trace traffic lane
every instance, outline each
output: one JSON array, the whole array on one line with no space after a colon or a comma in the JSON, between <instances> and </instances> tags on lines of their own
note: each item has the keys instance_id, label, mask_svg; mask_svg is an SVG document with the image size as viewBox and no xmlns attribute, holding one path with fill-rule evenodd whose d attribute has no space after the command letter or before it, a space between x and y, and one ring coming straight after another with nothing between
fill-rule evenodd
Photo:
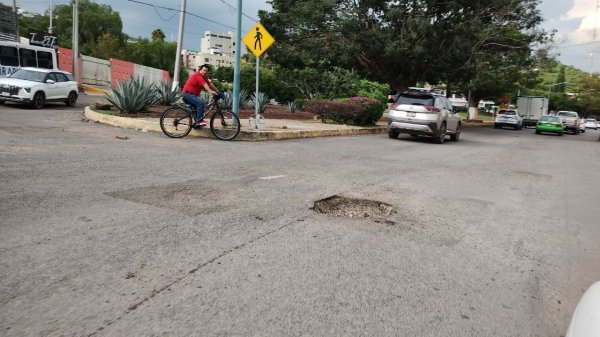
<instances>
[{"instance_id":1,"label":"traffic lane","mask_svg":"<svg viewBox=\"0 0 600 337\"><path fill-rule=\"evenodd\" d=\"M270 335L286 328L303 329L299 322L269 323L268 319L287 319L299 313L308 331L344 333L348 315L360 322L350 333L369 327L385 332L401 324L426 336L440 330L456 336L471 323L473 334L510 323L516 327L508 331L559 331L569 313L553 301L564 295L565 282L548 280L569 262L560 260L561 250L572 246L568 235L563 243L546 248L543 244L564 231L564 223L522 228L527 216L513 203L522 201L532 206L545 205L561 215L565 208L553 201L531 201L519 192L537 189L527 182L547 179L548 172L537 172L521 166L531 150L513 151L509 135L490 136L489 130L466 130L461 142L436 145L423 140L391 140L384 136L334 138L262 143L260 149L253 143L169 139L159 134L147 134L87 123L73 124L63 145L53 144L61 135L49 129L33 140L23 135L22 144L40 151L3 171L14 175L4 182L15 200L2 210L11 225L2 246L9 247L16 261L8 262L11 294L24 306L5 311L14 332L37 332L47 323L61 331L117 333L134 316L147 320L165 309L176 323L149 324L160 332L182 323L192 334L199 321L213 328L205 311L223 310L217 322L245 310L236 323L223 324L234 331L239 324ZM333 219L310 212L313 201L336 194L370 198L391 203L399 210L385 226L374 221ZM168 301L183 303L199 287L223 291L177 309ZM464 302L472 315L450 307L467 286L474 291ZM586 281L584 268L574 263L569 287ZM268 276L257 290L251 280L257 262ZM580 250L590 246L584 237L579 246L564 257L586 259ZM387 294L404 289L404 302L385 302ZM252 321L276 299L282 303L260 321ZM256 304L257 311L235 300L244 296ZM429 326L430 308L438 308L437 323ZM414 321L393 315L412 309ZM357 308L372 298L377 307L365 306L364 313ZM510 177L498 187L491 183L499 176ZM37 210L24 218L22 204ZM548 183L550 197L561 188ZM445 294L424 292L432 285ZM143 334L146 328L133 324L129 327ZM294 280L301 280L307 287L294 287ZM331 319L331 331L320 322ZM324 282L315 290L312 279ZM45 322L31 320L26 317L44 317ZM527 297L527 310L518 295ZM531 317L540 327L528 326ZM592 246L588 257L598 257ZM116 139L116 134L128 137L127 141ZM579 232L593 234L583 225ZM367 319L380 322L365 326ZM219 288L224 279L228 290ZM582 222L577 213L571 220Z\"/></svg>"}]
</instances>

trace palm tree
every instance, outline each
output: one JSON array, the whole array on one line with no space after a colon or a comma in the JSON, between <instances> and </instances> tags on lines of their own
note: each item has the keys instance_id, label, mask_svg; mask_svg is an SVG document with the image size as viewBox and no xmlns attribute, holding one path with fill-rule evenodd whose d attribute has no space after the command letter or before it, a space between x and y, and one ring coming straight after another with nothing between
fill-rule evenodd
<instances>
[{"instance_id":1,"label":"palm tree","mask_svg":"<svg viewBox=\"0 0 600 337\"><path fill-rule=\"evenodd\" d=\"M154 41L161 40L159 41L164 41L165 39L165 35L162 31L161 29L155 29L152 33L152 40Z\"/></svg>"}]
</instances>

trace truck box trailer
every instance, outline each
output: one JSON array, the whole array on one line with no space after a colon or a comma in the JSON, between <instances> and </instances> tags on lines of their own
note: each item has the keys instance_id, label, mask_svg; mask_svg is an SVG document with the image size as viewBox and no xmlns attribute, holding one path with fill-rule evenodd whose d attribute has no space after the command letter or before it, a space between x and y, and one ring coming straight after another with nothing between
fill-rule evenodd
<instances>
[{"instance_id":1,"label":"truck box trailer","mask_svg":"<svg viewBox=\"0 0 600 337\"><path fill-rule=\"evenodd\" d=\"M548 100L546 97L538 96L519 96L517 99L517 108L519 112L523 119L523 127L535 126L540 117L548 113Z\"/></svg>"}]
</instances>

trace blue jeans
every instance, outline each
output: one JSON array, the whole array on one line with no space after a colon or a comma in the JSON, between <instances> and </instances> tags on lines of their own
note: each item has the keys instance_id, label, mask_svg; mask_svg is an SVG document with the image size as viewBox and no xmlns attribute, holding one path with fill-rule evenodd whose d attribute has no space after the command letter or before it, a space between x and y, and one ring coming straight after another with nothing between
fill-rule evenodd
<instances>
[{"instance_id":1,"label":"blue jeans","mask_svg":"<svg viewBox=\"0 0 600 337\"><path fill-rule=\"evenodd\" d=\"M204 114L204 107L205 103L202 99L195 95L190 93L184 92L182 95L184 102L185 102L192 105L196 107L195 122L198 123L200 122Z\"/></svg>"}]
</instances>

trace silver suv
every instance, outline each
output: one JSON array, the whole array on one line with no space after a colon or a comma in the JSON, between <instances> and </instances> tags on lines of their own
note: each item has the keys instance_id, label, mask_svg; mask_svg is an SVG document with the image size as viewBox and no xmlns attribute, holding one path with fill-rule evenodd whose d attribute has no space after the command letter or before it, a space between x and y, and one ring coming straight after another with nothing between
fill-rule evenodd
<instances>
[{"instance_id":1,"label":"silver suv","mask_svg":"<svg viewBox=\"0 0 600 337\"><path fill-rule=\"evenodd\" d=\"M390 138L397 138L400 133L405 133L415 137L419 135L433 137L435 142L439 144L443 143L446 135L450 135L451 140L458 141L460 136L461 120L460 116L455 113L449 100L444 96L437 95L430 93L419 91L409 91L398 95L395 103L390 107L387 118L388 122L388 134Z\"/></svg>"}]
</instances>

